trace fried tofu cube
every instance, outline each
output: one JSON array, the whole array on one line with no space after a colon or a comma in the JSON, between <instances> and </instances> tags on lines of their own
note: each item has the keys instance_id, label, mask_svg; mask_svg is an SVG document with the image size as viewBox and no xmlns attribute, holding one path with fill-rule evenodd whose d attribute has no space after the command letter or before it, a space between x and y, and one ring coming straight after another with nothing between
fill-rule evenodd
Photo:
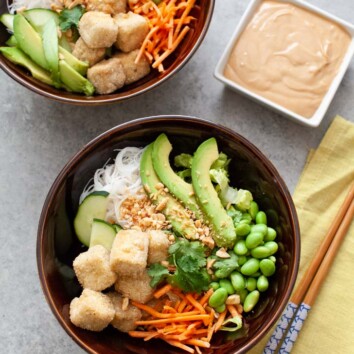
<instances>
[{"instance_id":1,"label":"fried tofu cube","mask_svg":"<svg viewBox=\"0 0 354 354\"><path fill-rule=\"evenodd\" d=\"M145 303L152 299L154 290L150 285L151 279L146 269L142 273L134 277L118 277L118 278L115 284L115 289L117 292L130 299L136 301L140 303Z\"/></svg>"},{"instance_id":2,"label":"fried tofu cube","mask_svg":"<svg viewBox=\"0 0 354 354\"><path fill-rule=\"evenodd\" d=\"M127 85L137 81L149 74L151 69L150 64L144 55L141 58L138 63L134 63L138 55L139 51L138 49L128 53L124 53L122 52L115 55L114 57L119 58L122 64L126 77L125 85Z\"/></svg>"},{"instance_id":3,"label":"fried tofu cube","mask_svg":"<svg viewBox=\"0 0 354 354\"><path fill-rule=\"evenodd\" d=\"M121 295L115 292L111 292L107 294L111 300L115 310L115 314L114 318L111 323L111 325L122 332L128 332L134 330L136 327L135 322L142 318L142 312L136 307L130 304L125 308L124 304L124 300Z\"/></svg>"},{"instance_id":4,"label":"fried tofu cube","mask_svg":"<svg viewBox=\"0 0 354 354\"><path fill-rule=\"evenodd\" d=\"M117 235L112 246L110 258L110 263L112 270L116 272L119 277L133 277L143 273L147 265L149 239L147 234L143 232L135 230L121 230Z\"/></svg>"},{"instance_id":5,"label":"fried tofu cube","mask_svg":"<svg viewBox=\"0 0 354 354\"><path fill-rule=\"evenodd\" d=\"M93 49L100 48L107 48L112 46L116 42L117 38L118 31L118 27L115 20L109 15L102 12L94 11L89 11L84 14L81 18L79 22L79 31L80 35L88 47Z\"/></svg>"},{"instance_id":6,"label":"fried tofu cube","mask_svg":"<svg viewBox=\"0 0 354 354\"><path fill-rule=\"evenodd\" d=\"M113 92L124 86L126 78L123 67L120 60L117 58L110 58L112 59L104 60L88 69L87 76L89 80L94 86L98 94L108 94Z\"/></svg>"},{"instance_id":7,"label":"fried tofu cube","mask_svg":"<svg viewBox=\"0 0 354 354\"><path fill-rule=\"evenodd\" d=\"M167 234L162 231L158 230L150 230L152 231L148 231L149 240L148 263L149 264L158 263L162 261L167 260L168 256L168 249L170 244L168 238Z\"/></svg>"},{"instance_id":8,"label":"fried tofu cube","mask_svg":"<svg viewBox=\"0 0 354 354\"><path fill-rule=\"evenodd\" d=\"M70 319L72 323L78 327L88 330L95 331L101 331L109 325L114 318L115 314L115 309L109 297L99 292L88 289L84 289L80 297L72 300L70 304Z\"/></svg>"},{"instance_id":9,"label":"fried tofu cube","mask_svg":"<svg viewBox=\"0 0 354 354\"><path fill-rule=\"evenodd\" d=\"M90 65L88 66L91 67L102 60L105 56L106 50L105 48L97 48L93 49L87 46L86 44L81 37L80 37L75 44L72 54L77 58L82 61L86 62Z\"/></svg>"},{"instance_id":10,"label":"fried tofu cube","mask_svg":"<svg viewBox=\"0 0 354 354\"><path fill-rule=\"evenodd\" d=\"M136 14L132 12L129 12L125 14L119 14L114 17L118 26L118 33L117 40L115 44L117 48L124 52L130 52L136 49L140 48L145 38L149 31L149 26L147 20L143 16Z\"/></svg>"},{"instance_id":11,"label":"fried tofu cube","mask_svg":"<svg viewBox=\"0 0 354 354\"><path fill-rule=\"evenodd\" d=\"M86 7L87 11L100 11L112 15L120 13L125 13L127 9L127 0L86 0Z\"/></svg>"},{"instance_id":12,"label":"fried tofu cube","mask_svg":"<svg viewBox=\"0 0 354 354\"><path fill-rule=\"evenodd\" d=\"M117 277L116 273L111 270L109 257L110 253L106 248L100 245L96 245L96 246L89 248L88 251L84 252L77 256L73 263L73 267L76 275L80 284L85 288L97 291L103 290L113 285L116 281Z\"/></svg>"}]
</instances>

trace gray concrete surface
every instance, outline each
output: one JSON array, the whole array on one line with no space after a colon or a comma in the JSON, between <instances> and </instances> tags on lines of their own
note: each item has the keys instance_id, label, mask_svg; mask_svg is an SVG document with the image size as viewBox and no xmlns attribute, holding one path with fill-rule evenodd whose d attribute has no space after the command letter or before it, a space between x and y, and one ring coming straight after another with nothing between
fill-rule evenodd
<instances>
[{"instance_id":1,"label":"gray concrete surface","mask_svg":"<svg viewBox=\"0 0 354 354\"><path fill-rule=\"evenodd\" d=\"M216 0L215 13L208 33L202 46L185 68L172 79L153 91L125 103L106 107L89 108L69 106L50 101L27 90L0 71L0 193L1 197L0 212L0 353L45 353L58 354L83 352L66 334L56 321L44 299L37 275L35 250L37 223L46 194L59 171L73 154L95 136L116 125L134 118L162 114L182 114L193 115L219 123L231 128L248 138L266 154L279 170L291 191L293 191L304 164L309 149L317 146L335 115L339 114L354 122L354 61L350 66L324 120L319 128L306 128L274 113L223 87L212 75L219 57L246 7L248 1L237 0ZM311 2L348 21L353 21L354 2L350 0L315 0Z\"/></svg>"}]
</instances>

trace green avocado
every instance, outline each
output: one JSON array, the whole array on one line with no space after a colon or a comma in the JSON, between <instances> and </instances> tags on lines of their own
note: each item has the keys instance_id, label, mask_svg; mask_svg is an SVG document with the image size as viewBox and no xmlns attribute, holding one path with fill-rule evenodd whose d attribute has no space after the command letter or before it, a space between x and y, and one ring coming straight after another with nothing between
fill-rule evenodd
<instances>
[{"instance_id":1,"label":"green avocado","mask_svg":"<svg viewBox=\"0 0 354 354\"><path fill-rule=\"evenodd\" d=\"M192 183L196 196L196 198L200 206L211 226L214 240L219 247L224 247L229 248L233 247L236 241L236 232L231 217L228 216L215 190L210 178L209 172L210 168L214 161L216 161L219 155L217 144L215 138L210 138L201 144L198 148L193 157L191 173L192 177Z\"/></svg>"},{"instance_id":2,"label":"green avocado","mask_svg":"<svg viewBox=\"0 0 354 354\"><path fill-rule=\"evenodd\" d=\"M59 47L59 53L63 59L64 60L75 70L80 74L82 75L86 75L89 66L88 63L82 61L78 59L74 56L68 51L64 48L60 46Z\"/></svg>"},{"instance_id":3,"label":"green avocado","mask_svg":"<svg viewBox=\"0 0 354 354\"><path fill-rule=\"evenodd\" d=\"M0 47L0 52L9 60L15 64L22 66L28 69L31 73L33 77L49 85L53 85L53 81L49 72L44 70L30 59L26 54L16 47Z\"/></svg>"},{"instance_id":4,"label":"green avocado","mask_svg":"<svg viewBox=\"0 0 354 354\"><path fill-rule=\"evenodd\" d=\"M91 82L81 75L76 71L64 60L59 60L60 78L66 89L73 92L83 93L89 96L93 96L95 89Z\"/></svg>"},{"instance_id":5,"label":"green avocado","mask_svg":"<svg viewBox=\"0 0 354 354\"><path fill-rule=\"evenodd\" d=\"M150 144L145 150L142 156L140 164L140 172L143 185L146 191L149 196L153 195L157 197L152 199L153 203L157 205L166 200L166 206L162 211L171 224L174 231L188 239L195 239L198 233L196 228L190 216L187 212L183 205L170 194L168 192L160 193L157 187L161 182L156 173L153 167L152 156L153 144Z\"/></svg>"},{"instance_id":6,"label":"green avocado","mask_svg":"<svg viewBox=\"0 0 354 354\"><path fill-rule=\"evenodd\" d=\"M15 37L13 34L5 43L6 45L11 47L15 47L17 46L17 42Z\"/></svg>"},{"instance_id":7,"label":"green avocado","mask_svg":"<svg viewBox=\"0 0 354 354\"><path fill-rule=\"evenodd\" d=\"M170 152L172 151L172 146L165 134L160 134L153 144L152 155L153 166L156 173L161 181L177 199L178 199L189 209L194 212L198 219L202 219L203 215L198 205L194 195L194 191L192 185L186 182L174 172L170 164L169 159Z\"/></svg>"},{"instance_id":8,"label":"green avocado","mask_svg":"<svg viewBox=\"0 0 354 354\"><path fill-rule=\"evenodd\" d=\"M44 69L49 70L50 68L46 59L43 46L42 38L29 23L22 14L15 15L13 24L14 26L14 34L17 42L20 49L30 57L33 61Z\"/></svg>"}]
</instances>

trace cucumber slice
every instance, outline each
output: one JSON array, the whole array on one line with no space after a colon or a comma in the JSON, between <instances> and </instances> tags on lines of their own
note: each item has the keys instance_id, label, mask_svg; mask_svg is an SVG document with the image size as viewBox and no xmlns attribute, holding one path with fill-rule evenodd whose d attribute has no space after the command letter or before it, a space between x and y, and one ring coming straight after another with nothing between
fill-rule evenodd
<instances>
[{"instance_id":1,"label":"cucumber slice","mask_svg":"<svg viewBox=\"0 0 354 354\"><path fill-rule=\"evenodd\" d=\"M111 225L115 228L117 234L120 230L122 230L122 227L121 226L117 224L116 224Z\"/></svg>"},{"instance_id":2,"label":"cucumber slice","mask_svg":"<svg viewBox=\"0 0 354 354\"><path fill-rule=\"evenodd\" d=\"M92 247L96 245L100 245L106 248L107 250L111 250L112 246L112 244L115 238L117 233L115 227L113 227L117 225L114 225L110 224L103 220L94 218L92 224L92 228L90 240L90 247Z\"/></svg>"},{"instance_id":3,"label":"cucumber slice","mask_svg":"<svg viewBox=\"0 0 354 354\"><path fill-rule=\"evenodd\" d=\"M7 26L7 29L13 32L13 25L14 15L10 14L4 14L0 16L0 22L3 23L6 28Z\"/></svg>"},{"instance_id":4,"label":"cucumber slice","mask_svg":"<svg viewBox=\"0 0 354 354\"><path fill-rule=\"evenodd\" d=\"M44 30L44 27L49 20L54 21L56 26L60 25L59 24L59 15L55 12L48 9L29 9L31 10L24 11L23 14L28 21L35 29L35 30L41 34L43 34Z\"/></svg>"},{"instance_id":5,"label":"cucumber slice","mask_svg":"<svg viewBox=\"0 0 354 354\"><path fill-rule=\"evenodd\" d=\"M108 202L107 198L109 193L102 191L98 192L94 192L87 196L80 205L76 216L74 220L74 228L78 238L85 246L89 247L92 228L93 219L104 219L106 214L107 202Z\"/></svg>"}]
</instances>

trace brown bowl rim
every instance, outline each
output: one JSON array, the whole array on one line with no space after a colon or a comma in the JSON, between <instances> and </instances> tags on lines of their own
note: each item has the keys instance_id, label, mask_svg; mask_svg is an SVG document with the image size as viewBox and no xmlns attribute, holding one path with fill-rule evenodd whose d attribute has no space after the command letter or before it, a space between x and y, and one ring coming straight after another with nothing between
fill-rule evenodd
<instances>
[{"instance_id":1,"label":"brown bowl rim","mask_svg":"<svg viewBox=\"0 0 354 354\"><path fill-rule=\"evenodd\" d=\"M82 157L95 149L97 144L111 136L116 134L125 129L133 127L137 124L141 127L157 121L166 122L173 120L183 125L183 123L193 123L209 127L210 131L217 129L229 136L237 139L254 153L263 163L265 167L276 179L283 195L291 216L292 227L295 232L294 251L295 261L291 270L291 280L286 292L283 295L278 308L273 317L264 328L241 349L237 351L231 352L228 354L240 354L245 353L260 341L280 317L288 302L296 281L300 260L300 232L298 219L295 206L290 193L283 179L273 164L255 145L238 133L229 128L213 122L193 116L175 115L161 115L135 119L131 121L118 125L104 132L83 146L69 161L61 170L49 190L42 209L38 225L36 250L37 266L40 283L47 302L58 321L70 337L85 350L89 353L94 354L99 354L83 342L79 336L75 335L65 322L59 312L55 305L49 289L48 284L44 275L43 250L44 229L46 228L48 213L49 208L52 204L59 187L75 165L79 163Z\"/></svg>"},{"instance_id":2,"label":"brown bowl rim","mask_svg":"<svg viewBox=\"0 0 354 354\"><path fill-rule=\"evenodd\" d=\"M88 98L81 96L84 98L73 98L62 96L59 90L56 94L51 93L39 87L35 82L33 83L24 78L8 65L2 56L0 56L0 68L13 79L23 86L40 95L55 101L69 104L82 106L86 105L91 106L97 106L117 103L131 99L157 87L177 73L187 64L200 46L206 35L210 26L211 21L215 6L215 0L209 0L210 2L209 10L202 30L196 42L190 51L182 61L169 73L153 84L146 87L145 88L133 93L129 93L129 91L125 94L119 97L105 98L99 98L103 96L95 96Z\"/></svg>"}]
</instances>

